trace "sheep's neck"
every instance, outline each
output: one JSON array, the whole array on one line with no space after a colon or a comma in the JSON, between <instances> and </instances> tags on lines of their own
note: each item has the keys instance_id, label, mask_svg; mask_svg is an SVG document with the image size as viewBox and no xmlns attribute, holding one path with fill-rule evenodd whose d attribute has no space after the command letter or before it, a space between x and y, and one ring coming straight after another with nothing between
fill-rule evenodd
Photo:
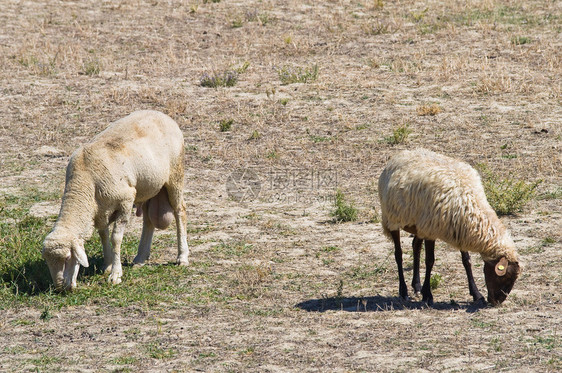
<instances>
[{"instance_id":1,"label":"sheep's neck","mask_svg":"<svg viewBox=\"0 0 562 373\"><path fill-rule=\"evenodd\" d=\"M93 181L88 175L82 175L75 171L67 180L60 213L55 228L60 227L75 233L79 238L87 239L91 236L93 229L93 224L95 213L95 189Z\"/></svg>"}]
</instances>

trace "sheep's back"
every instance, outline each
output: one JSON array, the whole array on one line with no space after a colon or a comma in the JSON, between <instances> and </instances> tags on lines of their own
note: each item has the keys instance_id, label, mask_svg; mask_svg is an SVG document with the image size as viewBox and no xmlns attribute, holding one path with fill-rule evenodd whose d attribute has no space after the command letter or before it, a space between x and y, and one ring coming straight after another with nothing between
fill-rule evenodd
<instances>
[{"instance_id":1,"label":"sheep's back","mask_svg":"<svg viewBox=\"0 0 562 373\"><path fill-rule=\"evenodd\" d=\"M78 150L73 157L74 166L87 170L92 176L97 189L99 193L110 194L127 187L134 187L136 191L136 200L144 201L154 196L169 179L171 170L178 162L182 162L183 146L183 134L174 120L162 113L154 111L138 111L113 123L90 142Z\"/></svg>"}]
</instances>

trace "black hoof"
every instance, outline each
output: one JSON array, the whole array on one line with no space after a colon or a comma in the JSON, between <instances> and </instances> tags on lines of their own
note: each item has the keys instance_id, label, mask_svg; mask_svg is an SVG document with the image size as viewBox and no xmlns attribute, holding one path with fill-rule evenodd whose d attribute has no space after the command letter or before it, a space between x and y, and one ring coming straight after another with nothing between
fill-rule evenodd
<instances>
[{"instance_id":1,"label":"black hoof","mask_svg":"<svg viewBox=\"0 0 562 373\"><path fill-rule=\"evenodd\" d=\"M473 304L478 307L486 307L488 304L484 297L482 297L475 300Z\"/></svg>"},{"instance_id":2,"label":"black hoof","mask_svg":"<svg viewBox=\"0 0 562 373\"><path fill-rule=\"evenodd\" d=\"M423 303L429 307L432 307L434 303L432 296L431 298L425 298L425 296L422 300L422 304Z\"/></svg>"}]
</instances>

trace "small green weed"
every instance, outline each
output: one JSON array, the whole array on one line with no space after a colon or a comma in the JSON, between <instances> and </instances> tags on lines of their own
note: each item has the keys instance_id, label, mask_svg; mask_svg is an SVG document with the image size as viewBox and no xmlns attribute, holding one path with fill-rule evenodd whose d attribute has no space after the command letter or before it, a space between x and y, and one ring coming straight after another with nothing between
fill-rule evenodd
<instances>
[{"instance_id":1,"label":"small green weed","mask_svg":"<svg viewBox=\"0 0 562 373\"><path fill-rule=\"evenodd\" d=\"M529 201L535 197L536 193L536 189L542 180L529 183L525 181L512 179L511 177L501 179L495 174L484 164L480 164L476 166L482 175L485 192L489 203L498 215L511 215L522 210L522 209Z\"/></svg>"},{"instance_id":2,"label":"small green weed","mask_svg":"<svg viewBox=\"0 0 562 373\"><path fill-rule=\"evenodd\" d=\"M438 288L442 282L443 280L441 275L439 274L433 274L430 279L430 286L431 290L434 290Z\"/></svg>"},{"instance_id":3,"label":"small green weed","mask_svg":"<svg viewBox=\"0 0 562 373\"><path fill-rule=\"evenodd\" d=\"M279 155L277 151L273 150L272 150L268 152L266 156L269 159L279 159Z\"/></svg>"},{"instance_id":4,"label":"small green weed","mask_svg":"<svg viewBox=\"0 0 562 373\"><path fill-rule=\"evenodd\" d=\"M250 134L249 140L256 140L260 138L261 138L261 134L256 130L254 130L251 135Z\"/></svg>"},{"instance_id":5,"label":"small green weed","mask_svg":"<svg viewBox=\"0 0 562 373\"><path fill-rule=\"evenodd\" d=\"M136 363L139 359L133 356L132 356L127 355L123 356L113 359L113 363L117 364L118 365L131 365Z\"/></svg>"},{"instance_id":6,"label":"small green weed","mask_svg":"<svg viewBox=\"0 0 562 373\"><path fill-rule=\"evenodd\" d=\"M83 73L86 75L91 76L99 75L101 71L101 64L98 59L94 58L95 59L90 59L85 62L84 65L84 69Z\"/></svg>"},{"instance_id":7,"label":"small green weed","mask_svg":"<svg viewBox=\"0 0 562 373\"><path fill-rule=\"evenodd\" d=\"M234 121L232 120L234 119L224 119L226 120L221 120L219 124L219 129L221 132L225 132L230 131L231 128Z\"/></svg>"},{"instance_id":8,"label":"small green weed","mask_svg":"<svg viewBox=\"0 0 562 373\"><path fill-rule=\"evenodd\" d=\"M524 36L515 36L511 38L511 43L515 45L522 45L531 43L531 38Z\"/></svg>"},{"instance_id":9,"label":"small green weed","mask_svg":"<svg viewBox=\"0 0 562 373\"><path fill-rule=\"evenodd\" d=\"M279 77L280 81L285 85L296 83L307 83L312 82L317 80L319 72L318 64L315 64L311 67L299 67L283 66L277 70Z\"/></svg>"},{"instance_id":10,"label":"small green weed","mask_svg":"<svg viewBox=\"0 0 562 373\"><path fill-rule=\"evenodd\" d=\"M148 353L151 358L162 360L173 358L177 355L177 349L172 347L170 348L162 347L162 343L152 342L154 343L150 343L145 347Z\"/></svg>"},{"instance_id":11,"label":"small green weed","mask_svg":"<svg viewBox=\"0 0 562 373\"><path fill-rule=\"evenodd\" d=\"M42 313L41 312L40 319L44 321L48 321L53 317L49 309L47 308L46 307Z\"/></svg>"},{"instance_id":12,"label":"small green weed","mask_svg":"<svg viewBox=\"0 0 562 373\"><path fill-rule=\"evenodd\" d=\"M345 222L356 221L358 216L358 210L354 207L353 203L348 203L342 191L338 189L336 193L335 202L335 210L331 212L331 216L333 216L336 222Z\"/></svg>"},{"instance_id":13,"label":"small green weed","mask_svg":"<svg viewBox=\"0 0 562 373\"><path fill-rule=\"evenodd\" d=\"M390 136L385 138L385 141L390 144L393 145L401 144L406 142L408 137L411 133L412 132L409 127L409 124L405 124L397 127L393 130L393 134Z\"/></svg>"},{"instance_id":14,"label":"small green weed","mask_svg":"<svg viewBox=\"0 0 562 373\"><path fill-rule=\"evenodd\" d=\"M555 238L551 237L545 237L541 242L541 246L549 246L557 242L557 240Z\"/></svg>"},{"instance_id":15,"label":"small green weed","mask_svg":"<svg viewBox=\"0 0 562 373\"><path fill-rule=\"evenodd\" d=\"M211 74L205 73L203 75L200 79L200 85L203 87L215 88L222 87L231 87L235 86L238 81L239 73L232 70L228 70L223 72L215 72Z\"/></svg>"},{"instance_id":16,"label":"small green weed","mask_svg":"<svg viewBox=\"0 0 562 373\"><path fill-rule=\"evenodd\" d=\"M331 142L334 138L330 136L326 136L310 135L310 138L312 142L317 143L327 142Z\"/></svg>"},{"instance_id":17,"label":"small green weed","mask_svg":"<svg viewBox=\"0 0 562 373\"><path fill-rule=\"evenodd\" d=\"M497 352L501 352L502 350L502 342L500 338L498 337L493 337L490 341L490 346Z\"/></svg>"}]
</instances>

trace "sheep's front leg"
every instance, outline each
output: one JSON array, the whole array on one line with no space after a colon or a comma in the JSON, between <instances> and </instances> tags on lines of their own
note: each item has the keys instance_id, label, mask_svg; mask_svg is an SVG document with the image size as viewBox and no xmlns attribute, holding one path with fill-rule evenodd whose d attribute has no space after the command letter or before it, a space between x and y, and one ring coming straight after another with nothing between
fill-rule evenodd
<instances>
[{"instance_id":1,"label":"sheep's front leg","mask_svg":"<svg viewBox=\"0 0 562 373\"><path fill-rule=\"evenodd\" d=\"M129 217L129 212L131 209L132 205L131 203L131 207L125 210L128 213L121 212L115 221L114 226L111 237L112 249L112 256L113 258L111 270L108 280L110 282L113 284L117 284L121 283L122 272L122 268L120 256L120 250L123 237L125 229L127 225Z\"/></svg>"},{"instance_id":2,"label":"sheep's front leg","mask_svg":"<svg viewBox=\"0 0 562 373\"><path fill-rule=\"evenodd\" d=\"M468 280L469 291L473 298L474 302L485 302L484 298L478 289L473 276L472 271L470 256L468 252L461 251L462 262L466 272Z\"/></svg>"},{"instance_id":3,"label":"sheep's front leg","mask_svg":"<svg viewBox=\"0 0 562 373\"><path fill-rule=\"evenodd\" d=\"M395 259L397 264L399 279L399 291L400 297L405 300L409 300L407 286L405 282L403 270L402 251L400 241L400 230L390 232L394 243L395 249Z\"/></svg>"},{"instance_id":4,"label":"sheep's front leg","mask_svg":"<svg viewBox=\"0 0 562 373\"><path fill-rule=\"evenodd\" d=\"M113 252L111 247L110 236L108 226L107 228L98 230L100 237L103 249L104 263L103 271L107 273L111 271L113 259Z\"/></svg>"},{"instance_id":5,"label":"sheep's front leg","mask_svg":"<svg viewBox=\"0 0 562 373\"><path fill-rule=\"evenodd\" d=\"M143 227L140 241L137 254L132 263L139 266L143 265L145 261L149 259L153 235L155 228L149 216L148 208L149 202L142 204L143 223Z\"/></svg>"},{"instance_id":6,"label":"sheep's front leg","mask_svg":"<svg viewBox=\"0 0 562 373\"><path fill-rule=\"evenodd\" d=\"M423 240L415 236L412 243L413 249L413 271L412 286L416 296L420 293L421 289L420 272L420 258L421 248Z\"/></svg>"}]
</instances>

